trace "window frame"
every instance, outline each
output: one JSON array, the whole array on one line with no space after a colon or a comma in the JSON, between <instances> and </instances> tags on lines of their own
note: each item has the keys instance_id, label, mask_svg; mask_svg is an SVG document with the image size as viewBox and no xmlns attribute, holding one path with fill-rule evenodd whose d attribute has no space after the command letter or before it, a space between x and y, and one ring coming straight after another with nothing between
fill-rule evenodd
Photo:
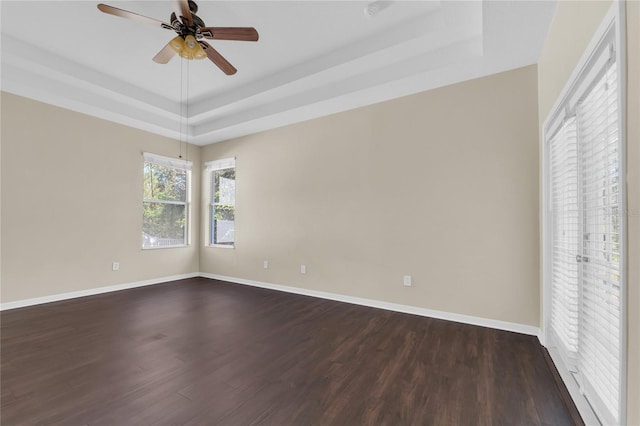
<instances>
[{"instance_id":1,"label":"window frame","mask_svg":"<svg viewBox=\"0 0 640 426\"><path fill-rule=\"evenodd\" d=\"M215 203L215 193L216 181L215 183L216 172L222 170L232 169L236 170L236 158L234 157L224 159L209 161L204 164L208 177L209 191L208 226L207 246L210 247L228 249L234 249L236 244L235 233L235 212L236 208L235 197L235 184L234 187L234 202L233 206L234 214L234 241L230 244L214 243L214 231L215 207L223 204L217 203Z\"/></svg>"},{"instance_id":2,"label":"window frame","mask_svg":"<svg viewBox=\"0 0 640 426\"><path fill-rule=\"evenodd\" d=\"M183 205L185 208L185 221L183 242L179 244L164 245L147 247L142 243L141 249L146 250L168 249L175 248L184 248L190 246L191 212L192 173L192 162L186 160L167 157L147 152L143 152L143 174L142 178L143 186L143 196L142 203L144 212L144 203L152 203L170 205ZM149 199L144 197L144 170L147 163L180 170L186 171L186 178L185 201ZM142 226L144 234L144 216L143 214Z\"/></svg>"}]
</instances>

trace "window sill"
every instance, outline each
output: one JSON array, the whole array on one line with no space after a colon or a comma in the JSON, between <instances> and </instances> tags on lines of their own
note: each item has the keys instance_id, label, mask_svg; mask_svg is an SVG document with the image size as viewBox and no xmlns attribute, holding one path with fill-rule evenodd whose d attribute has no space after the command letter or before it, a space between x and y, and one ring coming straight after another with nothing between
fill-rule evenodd
<instances>
[{"instance_id":1,"label":"window sill","mask_svg":"<svg viewBox=\"0 0 640 426\"><path fill-rule=\"evenodd\" d=\"M231 249L235 249L235 245L231 245L215 244L211 244L206 247L215 248Z\"/></svg>"},{"instance_id":2,"label":"window sill","mask_svg":"<svg viewBox=\"0 0 640 426\"><path fill-rule=\"evenodd\" d=\"M151 250L159 250L166 249L183 248L187 248L191 246L189 245L173 245L172 246L168 246L148 247L143 247L140 249L144 251Z\"/></svg>"}]
</instances>

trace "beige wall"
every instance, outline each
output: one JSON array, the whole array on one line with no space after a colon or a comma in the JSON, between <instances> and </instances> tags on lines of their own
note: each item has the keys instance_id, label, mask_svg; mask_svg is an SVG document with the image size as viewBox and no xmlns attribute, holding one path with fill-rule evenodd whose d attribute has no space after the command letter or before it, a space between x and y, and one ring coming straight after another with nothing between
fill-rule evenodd
<instances>
[{"instance_id":1,"label":"beige wall","mask_svg":"<svg viewBox=\"0 0 640 426\"><path fill-rule=\"evenodd\" d=\"M640 75L640 5L638 1L627 2L627 53L628 65L627 69L628 81L627 139L628 199L629 214L628 225L629 240L628 255L628 316L627 329L628 333L627 400L627 421L629 425L640 425L640 354L640 182L640 89L638 79ZM543 123L603 18L611 5L611 1L560 1L538 65L539 108L541 128Z\"/></svg>"},{"instance_id":2,"label":"beige wall","mask_svg":"<svg viewBox=\"0 0 640 426\"><path fill-rule=\"evenodd\" d=\"M538 65L538 95L540 124L544 121L556 101L596 30L611 5L611 0L584 1L574 0L560 0L558 4Z\"/></svg>"},{"instance_id":3,"label":"beige wall","mask_svg":"<svg viewBox=\"0 0 640 426\"><path fill-rule=\"evenodd\" d=\"M1 137L2 141L2 226L2 277L1 300L7 302L199 271L199 209L193 209L195 226L191 248L141 251L142 207L142 150L177 158L180 152L180 142L9 94L2 93ZM195 162L194 176L199 177L200 147L189 146L188 157ZM192 203L199 205L199 179L194 179L196 197ZM120 261L120 271L112 272L112 261Z\"/></svg>"},{"instance_id":4,"label":"beige wall","mask_svg":"<svg viewBox=\"0 0 640 426\"><path fill-rule=\"evenodd\" d=\"M539 322L538 253L538 154L536 66L532 66L204 147L203 161L237 156L236 249L204 248L201 252L201 271L210 273L329 292L536 326ZM403 275L413 276L413 287L402 287ZM299 274L300 263L307 265L307 275ZM269 270L262 269L263 259L271 261Z\"/></svg>"}]
</instances>

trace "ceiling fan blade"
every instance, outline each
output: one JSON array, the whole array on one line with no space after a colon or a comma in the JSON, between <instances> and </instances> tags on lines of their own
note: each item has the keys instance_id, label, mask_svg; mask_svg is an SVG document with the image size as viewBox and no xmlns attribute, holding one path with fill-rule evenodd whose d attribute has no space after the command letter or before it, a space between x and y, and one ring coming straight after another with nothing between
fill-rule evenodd
<instances>
[{"instance_id":1,"label":"ceiling fan blade","mask_svg":"<svg viewBox=\"0 0 640 426\"><path fill-rule=\"evenodd\" d=\"M192 15L189 6L188 0L174 0L174 9L177 17L181 16L187 19L188 27L193 25Z\"/></svg>"},{"instance_id":2,"label":"ceiling fan blade","mask_svg":"<svg viewBox=\"0 0 640 426\"><path fill-rule=\"evenodd\" d=\"M226 74L228 75L232 75L236 73L237 69L232 65L218 52L205 41L200 41L200 45L201 44L208 58Z\"/></svg>"},{"instance_id":3,"label":"ceiling fan blade","mask_svg":"<svg viewBox=\"0 0 640 426\"><path fill-rule=\"evenodd\" d=\"M256 29L252 27L203 27L199 30L205 38L212 39L226 40L249 41L258 41L259 35Z\"/></svg>"},{"instance_id":4,"label":"ceiling fan blade","mask_svg":"<svg viewBox=\"0 0 640 426\"><path fill-rule=\"evenodd\" d=\"M141 15L128 11L104 4L98 4L98 9L104 13L129 19L157 27L168 29L173 29L170 25L158 20Z\"/></svg>"},{"instance_id":5,"label":"ceiling fan blade","mask_svg":"<svg viewBox=\"0 0 640 426\"><path fill-rule=\"evenodd\" d=\"M158 52L153 58L153 61L160 64L165 64L169 62L176 54L175 50L170 46L169 42L165 47Z\"/></svg>"}]
</instances>

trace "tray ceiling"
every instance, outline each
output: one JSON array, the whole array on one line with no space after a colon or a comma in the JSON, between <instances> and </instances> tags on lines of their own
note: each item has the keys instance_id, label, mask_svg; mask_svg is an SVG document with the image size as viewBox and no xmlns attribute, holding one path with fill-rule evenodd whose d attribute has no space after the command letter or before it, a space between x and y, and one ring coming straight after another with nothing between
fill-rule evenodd
<instances>
[{"instance_id":1,"label":"tray ceiling","mask_svg":"<svg viewBox=\"0 0 640 426\"><path fill-rule=\"evenodd\" d=\"M175 34L169 31L100 13L94 1L1 1L2 90L178 139L187 128L190 142L200 145L207 144L531 64L537 62L556 3L545 1L385 1L379 14L373 17L364 14L368 1L200 1L198 14L208 26L253 26L261 33L259 42L212 41L212 45L239 69L236 75L226 76L209 61L186 61L177 57L164 66L150 60ZM103 1L107 4L168 22L172 6L170 1Z\"/></svg>"}]
</instances>

